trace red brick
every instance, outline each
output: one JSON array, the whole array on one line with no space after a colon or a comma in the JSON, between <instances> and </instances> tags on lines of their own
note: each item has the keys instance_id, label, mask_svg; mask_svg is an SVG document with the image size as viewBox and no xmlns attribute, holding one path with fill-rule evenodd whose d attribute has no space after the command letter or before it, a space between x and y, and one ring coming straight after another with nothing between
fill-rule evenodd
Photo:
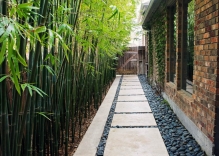
<instances>
[{"instance_id":1,"label":"red brick","mask_svg":"<svg viewBox=\"0 0 219 156\"><path fill-rule=\"evenodd\" d=\"M218 42L218 37L212 37L211 40L211 42L215 43L213 42Z\"/></svg>"},{"instance_id":2,"label":"red brick","mask_svg":"<svg viewBox=\"0 0 219 156\"><path fill-rule=\"evenodd\" d=\"M217 23L211 26L212 31L213 30L218 29L219 28L219 24Z\"/></svg>"},{"instance_id":3,"label":"red brick","mask_svg":"<svg viewBox=\"0 0 219 156\"><path fill-rule=\"evenodd\" d=\"M210 35L209 33L205 33L203 36L203 38L207 38L211 36Z\"/></svg>"}]
</instances>

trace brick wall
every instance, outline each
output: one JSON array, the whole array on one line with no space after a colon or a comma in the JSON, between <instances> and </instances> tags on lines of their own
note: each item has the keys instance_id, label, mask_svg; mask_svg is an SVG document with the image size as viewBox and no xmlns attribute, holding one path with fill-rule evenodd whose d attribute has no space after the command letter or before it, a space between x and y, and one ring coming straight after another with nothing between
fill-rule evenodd
<instances>
[{"instance_id":1,"label":"brick wall","mask_svg":"<svg viewBox=\"0 0 219 156\"><path fill-rule=\"evenodd\" d=\"M173 46L173 29L168 21L173 19L172 15L174 6L167 7L165 14L167 19L166 23L167 27L166 40L165 65L165 86L164 91L198 128L215 146L214 153L219 156L219 41L218 43L219 37L218 33L219 29L219 0L195 0L195 27L194 31L195 36L194 57L193 86L193 95L185 91L186 70L185 66L186 62L187 38L187 24L186 20L187 16L187 12L186 12L188 5L185 0L176 0L176 4L175 7L178 20L177 21L176 42L176 47ZM171 82L170 77L172 62L171 64L172 48L176 48L176 80ZM156 69L152 78L156 79ZM151 29L153 32L153 25L151 25Z\"/></svg>"},{"instance_id":2,"label":"brick wall","mask_svg":"<svg viewBox=\"0 0 219 156\"><path fill-rule=\"evenodd\" d=\"M219 51L218 50L218 28L219 25L218 18L219 9L218 11L219 0L196 0L195 7L195 14L196 12L195 21L195 47L194 70L194 77L193 75L194 83L194 96L193 94L194 102L194 106L193 110L197 112L194 118L195 122L200 128L208 137L213 143L215 140L216 129L215 124L216 110L218 106L219 94L219 82L218 84L219 76L218 66L219 67L218 60L219 62L218 55ZM219 132L217 129L217 136Z\"/></svg>"},{"instance_id":3,"label":"brick wall","mask_svg":"<svg viewBox=\"0 0 219 156\"><path fill-rule=\"evenodd\" d=\"M219 50L219 41L218 32L219 26L218 19L218 11L219 0L195 0L195 29L194 64L193 87L193 94L192 96L188 94L182 90L181 82L182 74L181 67L185 62L182 61L183 53L181 36L183 31L183 23L177 22L177 46L176 51L177 55L176 74L177 79L176 85L168 82L169 78L166 78L165 91L166 93L180 108L195 124L216 146L215 151L219 150L218 144L219 136L218 138L219 129L217 126L219 122L215 120L217 116L216 110L218 110L219 104L219 56L218 58ZM176 5L176 10L178 17L183 16L182 10L183 6L182 1L177 0ZM168 50L166 53L166 63L168 63L169 54ZM166 66L166 71L169 71L169 65ZM167 42L167 50L170 43Z\"/></svg>"},{"instance_id":4,"label":"brick wall","mask_svg":"<svg viewBox=\"0 0 219 156\"><path fill-rule=\"evenodd\" d=\"M206 0L204 1L196 0L195 10L196 14L195 19L195 47L194 70L195 70L193 78L194 80L194 102L197 106L198 112L197 111L196 122L197 124L201 125L200 127L207 136L214 142L214 129L215 119L216 101L218 97L219 90L217 88L219 83L217 82L218 76L218 54L218 4L219 4L218 0Z\"/></svg>"},{"instance_id":5,"label":"brick wall","mask_svg":"<svg viewBox=\"0 0 219 156\"><path fill-rule=\"evenodd\" d=\"M172 59L170 59L173 54L174 50L171 49L176 48L176 63L175 65L176 77L174 81L170 82L170 74L168 73L166 74L165 83L165 92L178 106L193 122L195 121L193 118L193 113L192 106L194 105L192 95L183 90L185 88L185 84L186 76L186 61L185 56L186 58L187 42L186 43L187 35L187 24L186 20L187 16L187 12L184 10L187 10L188 4L186 3L182 3L186 1L177 0L175 5L176 13L176 47L173 46L173 28L171 28L171 25L169 20L173 20L173 17L171 17L173 13L173 7L167 8L168 15L167 18L167 32L166 57L166 67L165 71L170 71L175 69L173 67L171 70L171 65L172 67L174 66L171 62Z\"/></svg>"}]
</instances>

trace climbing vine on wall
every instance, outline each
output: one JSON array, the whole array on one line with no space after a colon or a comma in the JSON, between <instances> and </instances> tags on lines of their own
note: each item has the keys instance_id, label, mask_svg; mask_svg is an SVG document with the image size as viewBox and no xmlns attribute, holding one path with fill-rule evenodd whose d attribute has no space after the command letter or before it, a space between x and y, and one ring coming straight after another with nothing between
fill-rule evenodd
<instances>
[{"instance_id":1,"label":"climbing vine on wall","mask_svg":"<svg viewBox=\"0 0 219 156\"><path fill-rule=\"evenodd\" d=\"M153 19L150 24L153 29L153 31L150 31L149 36L149 77L151 77L155 71L153 71L153 53L154 55L154 60L156 64L157 78L158 79L154 80L161 87L163 87L165 75L165 54L166 36L166 23L165 25L166 18L165 14L161 13L157 14L154 15ZM152 39L152 35L154 36ZM154 42L154 46L153 44Z\"/></svg>"},{"instance_id":2,"label":"climbing vine on wall","mask_svg":"<svg viewBox=\"0 0 219 156\"><path fill-rule=\"evenodd\" d=\"M148 36L148 41L149 45L148 43L149 48L148 46L149 51L148 56L149 54L149 74L148 72L149 75L147 76L152 77L153 73L153 48L152 37L152 33L153 32L149 31Z\"/></svg>"},{"instance_id":3,"label":"climbing vine on wall","mask_svg":"<svg viewBox=\"0 0 219 156\"><path fill-rule=\"evenodd\" d=\"M166 18L163 14L163 16L158 16L157 20L156 20L154 32L155 44L156 62L157 66L158 76L158 81L160 85L162 85L164 81L165 75L165 54L166 36L166 26L165 22Z\"/></svg>"}]
</instances>

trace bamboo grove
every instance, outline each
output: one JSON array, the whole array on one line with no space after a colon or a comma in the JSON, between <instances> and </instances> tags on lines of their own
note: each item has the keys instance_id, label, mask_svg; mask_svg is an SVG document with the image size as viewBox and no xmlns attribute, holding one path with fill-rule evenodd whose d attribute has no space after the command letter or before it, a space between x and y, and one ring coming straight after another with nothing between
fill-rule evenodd
<instances>
[{"instance_id":1,"label":"bamboo grove","mask_svg":"<svg viewBox=\"0 0 219 156\"><path fill-rule=\"evenodd\" d=\"M115 69L117 56L121 54L128 42L132 24L132 18L134 17L135 1L126 0L122 1L112 0L36 0L0 0L0 155L5 156L49 155L54 156L60 155L60 149L63 155L68 155L69 148L69 144L74 142L76 131L80 137L81 126L83 122L90 114L90 108L98 109L104 94L115 76Z\"/></svg>"}]
</instances>

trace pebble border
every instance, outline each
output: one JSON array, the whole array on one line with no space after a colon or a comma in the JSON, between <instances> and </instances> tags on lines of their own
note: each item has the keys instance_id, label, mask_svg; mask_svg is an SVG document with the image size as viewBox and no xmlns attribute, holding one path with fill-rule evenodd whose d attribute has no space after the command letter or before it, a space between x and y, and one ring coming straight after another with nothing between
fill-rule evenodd
<instances>
[{"instance_id":1,"label":"pebble border","mask_svg":"<svg viewBox=\"0 0 219 156\"><path fill-rule=\"evenodd\" d=\"M199 145L188 131L182 124L177 117L168 104L164 101L163 97L156 95L155 92L147 82L145 75L138 75L139 79L145 94L154 116L160 132L166 146L168 152L170 156L206 156L206 154L204 153Z\"/></svg>"},{"instance_id":2,"label":"pebble border","mask_svg":"<svg viewBox=\"0 0 219 156\"><path fill-rule=\"evenodd\" d=\"M103 133L100 140L99 144L97 148L96 156L103 156L104 154L105 147L108 136L110 130L113 117L115 110L118 97L121 85L123 78L123 76L121 76L116 92L112 105L110 109L109 113L104 129Z\"/></svg>"},{"instance_id":3,"label":"pebble border","mask_svg":"<svg viewBox=\"0 0 219 156\"><path fill-rule=\"evenodd\" d=\"M204 153L199 145L185 127L184 127L170 107L170 106L165 103L163 98L162 97L155 94L155 92L147 82L145 75L139 75L138 77L143 89L155 119L157 126L111 126L112 121L114 113L115 114L120 114L119 112L115 112L116 104L117 102L121 102L122 101L117 101L122 81L123 77L123 75L120 79L120 80L110 111L106 122L103 133L98 146L97 149L96 156L103 156L104 154L105 147L108 136L111 127L112 128L158 128L164 141L165 145L170 156L206 156L206 154ZM139 114L138 112L134 113L133 111L133 114ZM130 101L123 101L126 102L132 102ZM126 114L128 113L123 113Z\"/></svg>"}]
</instances>

